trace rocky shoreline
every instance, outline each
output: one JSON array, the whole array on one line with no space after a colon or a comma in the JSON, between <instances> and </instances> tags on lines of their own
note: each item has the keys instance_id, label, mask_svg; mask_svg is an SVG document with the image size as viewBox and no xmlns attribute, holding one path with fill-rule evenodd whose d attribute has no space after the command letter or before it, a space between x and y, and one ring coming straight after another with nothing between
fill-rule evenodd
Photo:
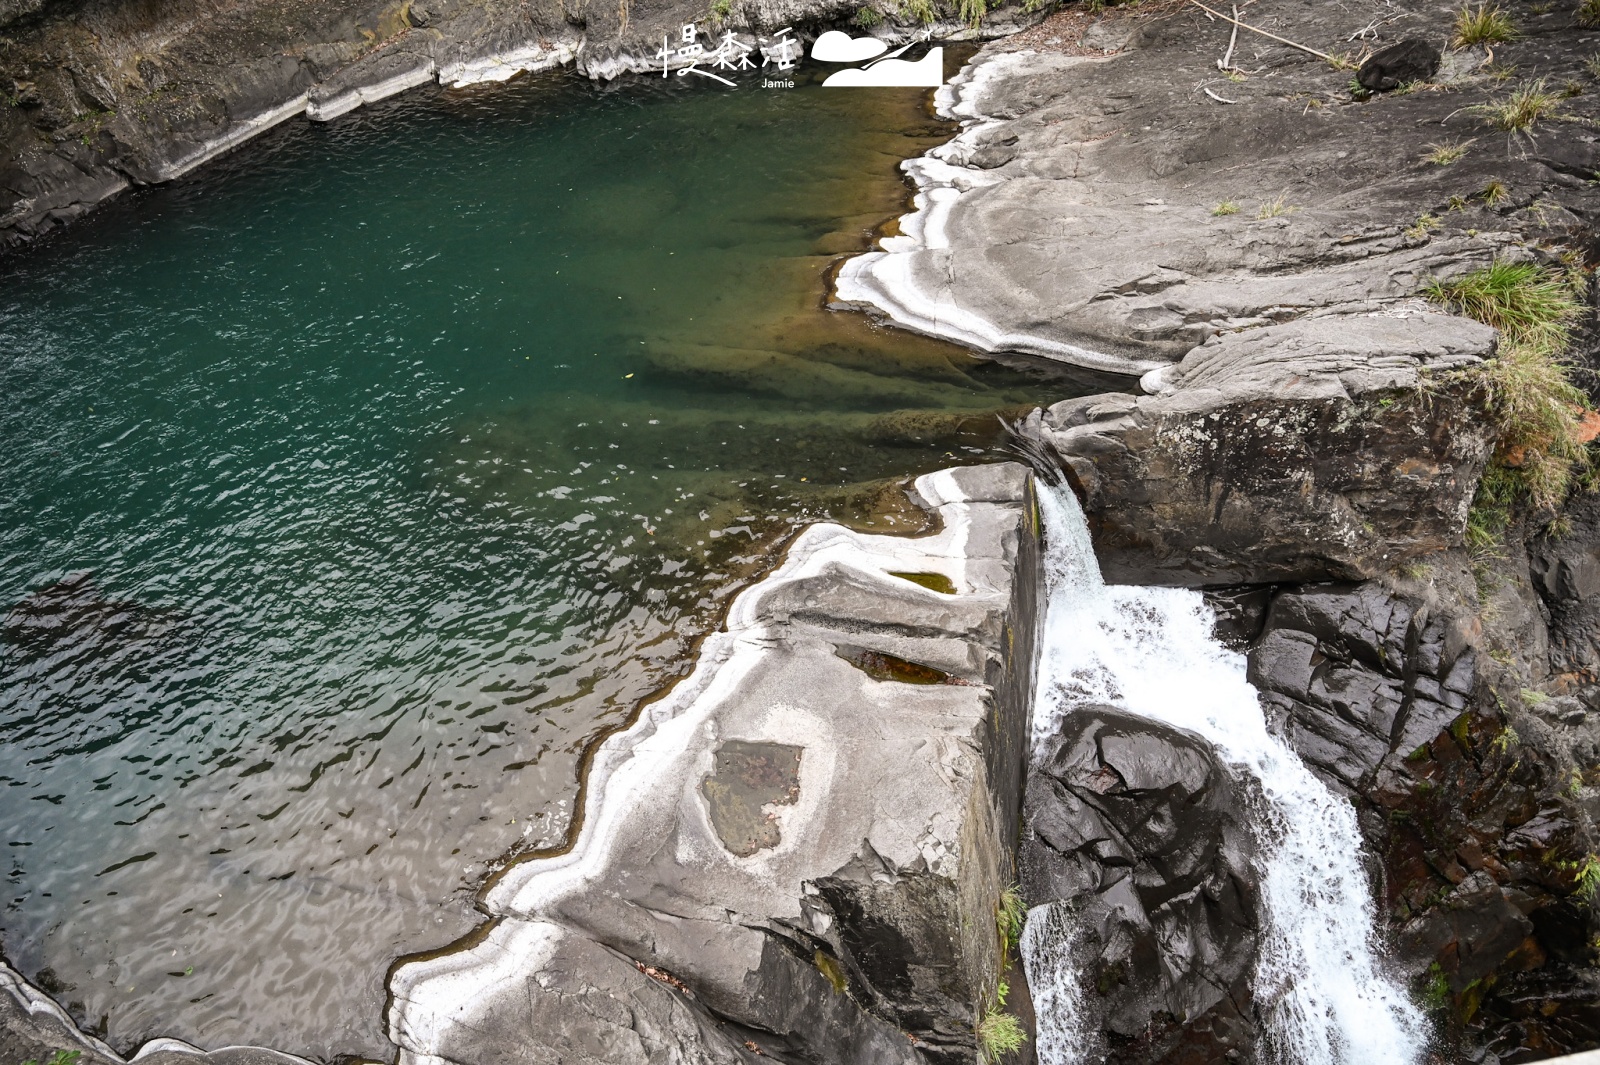
<instances>
[{"instance_id":1,"label":"rocky shoreline","mask_svg":"<svg viewBox=\"0 0 1600 1065\"><path fill-rule=\"evenodd\" d=\"M781 27L847 24L861 6L849 0L748 0L708 13L704 5L676 0L623 0L615 6L559 3L537 6L493 0L347 0L315 5L299 0L262 0L219 6L200 0L179 0L148 9L106 0L44 0L0 8L0 252L36 240L126 190L174 181L283 122L302 115L314 122L330 122L364 105L431 83L455 90L564 66L598 81L663 68L657 54L665 38L677 43L683 24L695 22L705 42L729 31L758 58L772 52ZM1042 18L1013 5L992 11L979 29L946 17L928 22L891 13L874 32L887 41L974 39L1013 32ZM667 66L677 70L691 61L674 54Z\"/></svg>"},{"instance_id":2,"label":"rocky shoreline","mask_svg":"<svg viewBox=\"0 0 1600 1065\"><path fill-rule=\"evenodd\" d=\"M1600 1046L1595 878L1600 876L1600 613L1600 504L1586 491L1511 523L1495 548L1467 549L1465 534L1486 467L1505 458L1474 373L1505 353L1504 334L1423 297L1429 281L1466 277L1497 260L1583 273L1591 309L1571 357L1592 372L1600 79L1586 67L1600 34L1577 23L1572 5L1508 4L1522 36L1496 48L1449 47L1450 13L1421 2L1279 0L1249 16L1279 36L1339 54L1414 39L1439 48L1440 64L1404 90L1351 92L1351 72L1283 44L1237 33L1185 3L1151 3L1090 23L1056 15L1018 43L989 45L938 101L965 128L953 142L908 165L918 207L877 252L850 260L838 274L835 301L959 343L1142 374L1143 395L1107 394L1039 410L1019 430L1023 451L1080 496L1108 580L1203 589L1279 731L1320 778L1356 809L1390 959L1429 1014L1441 1060L1520 1063ZM1110 1060L1129 1064L1261 1060L1245 975L1254 902L1228 781L1202 739L1150 732L1112 706L1059 739L1060 758L1023 779L1037 590L1037 522L1023 469L1004 466L931 475L917 490L945 522L941 533L904 541L813 526L772 576L745 592L691 677L607 744L596 766L584 832L570 855L512 867L486 898L496 922L459 952L405 963L393 975L392 1033L409 1065L521 1061L971 1061L1007 964L1005 934L994 926L1018 846L1033 857L1028 903L1075 902L1089 889L1061 868L1135 868L1141 906L1220 967L1160 975L1103 945L1095 1011L1113 1020ZM122 162L33 162L4 231L29 238L280 113L328 117L429 79L461 83L559 61L611 77L644 53L596 47L602 16L580 36L466 4L423 48L413 2L393 43L311 87L304 63L206 137L113 133ZM1134 838L1136 823L1089 800L1130 790L1184 807L1205 858L1175 872L1171 841L1106 857L1106 836ZM1505 138L1476 111L1533 81L1573 84L1558 123ZM13 987L0 1016L9 1031L66 1021ZM1084 754L1103 732L1174 752L1140 761ZM692 16L623 8L613 19L641 31ZM760 9L749 27L844 14ZM118 1061L82 1039L87 1061Z\"/></svg>"},{"instance_id":3,"label":"rocky shoreline","mask_svg":"<svg viewBox=\"0 0 1600 1065\"><path fill-rule=\"evenodd\" d=\"M1584 62L1600 39L1568 10L1509 4L1520 38L1490 49L1449 48L1452 14L1424 5L1283 3L1251 10L1254 25L1321 49L1422 40L1439 60L1402 93L1350 92L1350 73L1275 41L1238 33L1185 5L1145 5L1098 38L1122 42L1110 58L1069 34L1025 51L990 45L940 101L965 126L957 139L910 166L922 214L900 236L843 271L837 297L920 331L1073 359L1076 348L1144 370L1143 396L1112 394L1060 403L1033 416L1022 431L1040 468L1056 466L1080 497L1108 580L1203 588L1278 728L1322 779L1356 805L1381 908L1379 935L1437 1030L1437 1051L1456 1061L1531 1061L1600 1044L1591 887L1582 877L1596 852L1597 772L1590 714L1600 703L1584 577L1600 557L1586 491L1508 526L1493 547L1463 545L1487 465L1506 462L1478 372L1508 352L1506 337L1423 297L1429 284L1475 274L1496 261L1575 273L1594 266L1595 169L1598 86ZM1140 973L1136 946L1107 944L1099 972L1115 1062L1257 1060L1247 995L1215 996L1238 972L1199 964L1183 980ZM1050 824L1052 861L1098 861L1107 813L1030 799L1023 849L1039 849L1034 828ZM1483 117L1520 87L1565 84L1561 122L1503 138ZM1165 931L1203 957L1227 959L1254 933L1219 901ZM1194 887L1162 873L1171 860L1124 839L1146 909ZM1034 877L1028 902L1088 905L1073 887ZM1591 330L1569 356L1587 373L1596 366ZM1087 796L1101 788L1086 778L1052 784ZM1165 793L1144 762L1140 796ZM1184 757L1166 765L1182 795ZM1182 1003L1217 1004L1187 1016Z\"/></svg>"}]
</instances>

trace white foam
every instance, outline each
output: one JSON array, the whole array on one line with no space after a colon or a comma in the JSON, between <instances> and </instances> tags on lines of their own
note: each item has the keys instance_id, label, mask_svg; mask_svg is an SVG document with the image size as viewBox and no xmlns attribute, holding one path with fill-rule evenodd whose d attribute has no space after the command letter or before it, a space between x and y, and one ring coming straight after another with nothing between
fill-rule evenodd
<instances>
[{"instance_id":1,"label":"white foam","mask_svg":"<svg viewBox=\"0 0 1600 1065\"><path fill-rule=\"evenodd\" d=\"M1322 784L1284 742L1269 731L1255 690L1246 679L1244 658L1219 645L1212 634L1214 617L1198 593L1182 589L1106 586L1101 578L1081 511L1071 491L1058 487L1040 493L1047 534L1046 566L1050 587L1034 722L1035 741L1055 732L1063 718L1087 703L1103 703L1204 736L1234 773L1256 780L1266 803L1256 828L1260 846L1261 942L1254 982L1255 1002L1265 1021L1264 1059L1307 1065L1410 1065L1419 1060L1425 1041L1425 1020L1381 962L1373 936L1375 910L1360 860L1362 842L1352 807ZM1059 986L1073 979L1057 962L1035 957L1027 969L1047 974L1045 995L1058 1001L1083 989ZM1064 955L1043 928L1024 945ZM1040 1058L1047 1065L1066 1065L1074 1057Z\"/></svg>"}]
</instances>

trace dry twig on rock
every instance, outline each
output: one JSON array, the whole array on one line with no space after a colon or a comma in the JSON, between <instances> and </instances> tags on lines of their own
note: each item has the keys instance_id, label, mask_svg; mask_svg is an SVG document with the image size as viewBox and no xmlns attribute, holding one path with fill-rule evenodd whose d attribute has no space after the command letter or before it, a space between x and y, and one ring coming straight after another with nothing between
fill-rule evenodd
<instances>
[{"instance_id":1,"label":"dry twig on rock","mask_svg":"<svg viewBox=\"0 0 1600 1065\"><path fill-rule=\"evenodd\" d=\"M1245 29L1286 45L1308 53L1335 65L1339 62L1333 56L1274 34L1258 27L1252 26L1215 10L1196 0L1188 0L1195 6L1215 17L1231 23L1236 27Z\"/></svg>"}]
</instances>

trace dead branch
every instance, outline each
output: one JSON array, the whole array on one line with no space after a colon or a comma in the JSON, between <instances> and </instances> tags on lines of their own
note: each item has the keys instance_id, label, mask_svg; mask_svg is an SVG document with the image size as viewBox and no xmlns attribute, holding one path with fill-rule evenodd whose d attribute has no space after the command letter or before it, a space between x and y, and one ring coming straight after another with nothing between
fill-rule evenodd
<instances>
[{"instance_id":1,"label":"dead branch","mask_svg":"<svg viewBox=\"0 0 1600 1065\"><path fill-rule=\"evenodd\" d=\"M1188 0L1188 2L1215 17L1231 23L1236 27L1245 29L1322 59L1330 63L1338 63L1333 56L1282 37L1260 28L1255 27L1216 11L1197 0Z\"/></svg>"}]
</instances>

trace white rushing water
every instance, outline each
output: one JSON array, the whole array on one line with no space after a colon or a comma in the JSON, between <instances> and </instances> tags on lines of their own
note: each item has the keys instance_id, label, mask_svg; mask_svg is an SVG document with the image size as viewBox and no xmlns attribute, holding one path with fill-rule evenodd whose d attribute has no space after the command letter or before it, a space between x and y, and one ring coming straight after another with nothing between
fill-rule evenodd
<instances>
[{"instance_id":1,"label":"white rushing water","mask_svg":"<svg viewBox=\"0 0 1600 1065\"><path fill-rule=\"evenodd\" d=\"M1244 658L1220 645L1213 636L1213 615L1197 592L1104 584L1081 511L1070 489L1041 487L1049 597L1034 717L1034 744L1055 732L1064 716L1087 703L1102 703L1204 736L1236 775L1256 782L1266 802L1255 826L1260 845L1261 943L1253 990L1266 1029L1262 1059L1300 1065L1411 1065L1421 1057L1426 1037L1424 1017L1380 965L1373 942L1374 906L1359 858L1361 841L1353 808L1323 785L1284 742L1269 732L1255 689L1247 680ZM1024 961L1039 1013L1038 1050L1043 1065L1083 1065L1093 1059L1099 1033L1085 1031L1081 1018L1083 987L1070 959L1071 915L1059 905L1034 909L1023 937Z\"/></svg>"}]
</instances>

